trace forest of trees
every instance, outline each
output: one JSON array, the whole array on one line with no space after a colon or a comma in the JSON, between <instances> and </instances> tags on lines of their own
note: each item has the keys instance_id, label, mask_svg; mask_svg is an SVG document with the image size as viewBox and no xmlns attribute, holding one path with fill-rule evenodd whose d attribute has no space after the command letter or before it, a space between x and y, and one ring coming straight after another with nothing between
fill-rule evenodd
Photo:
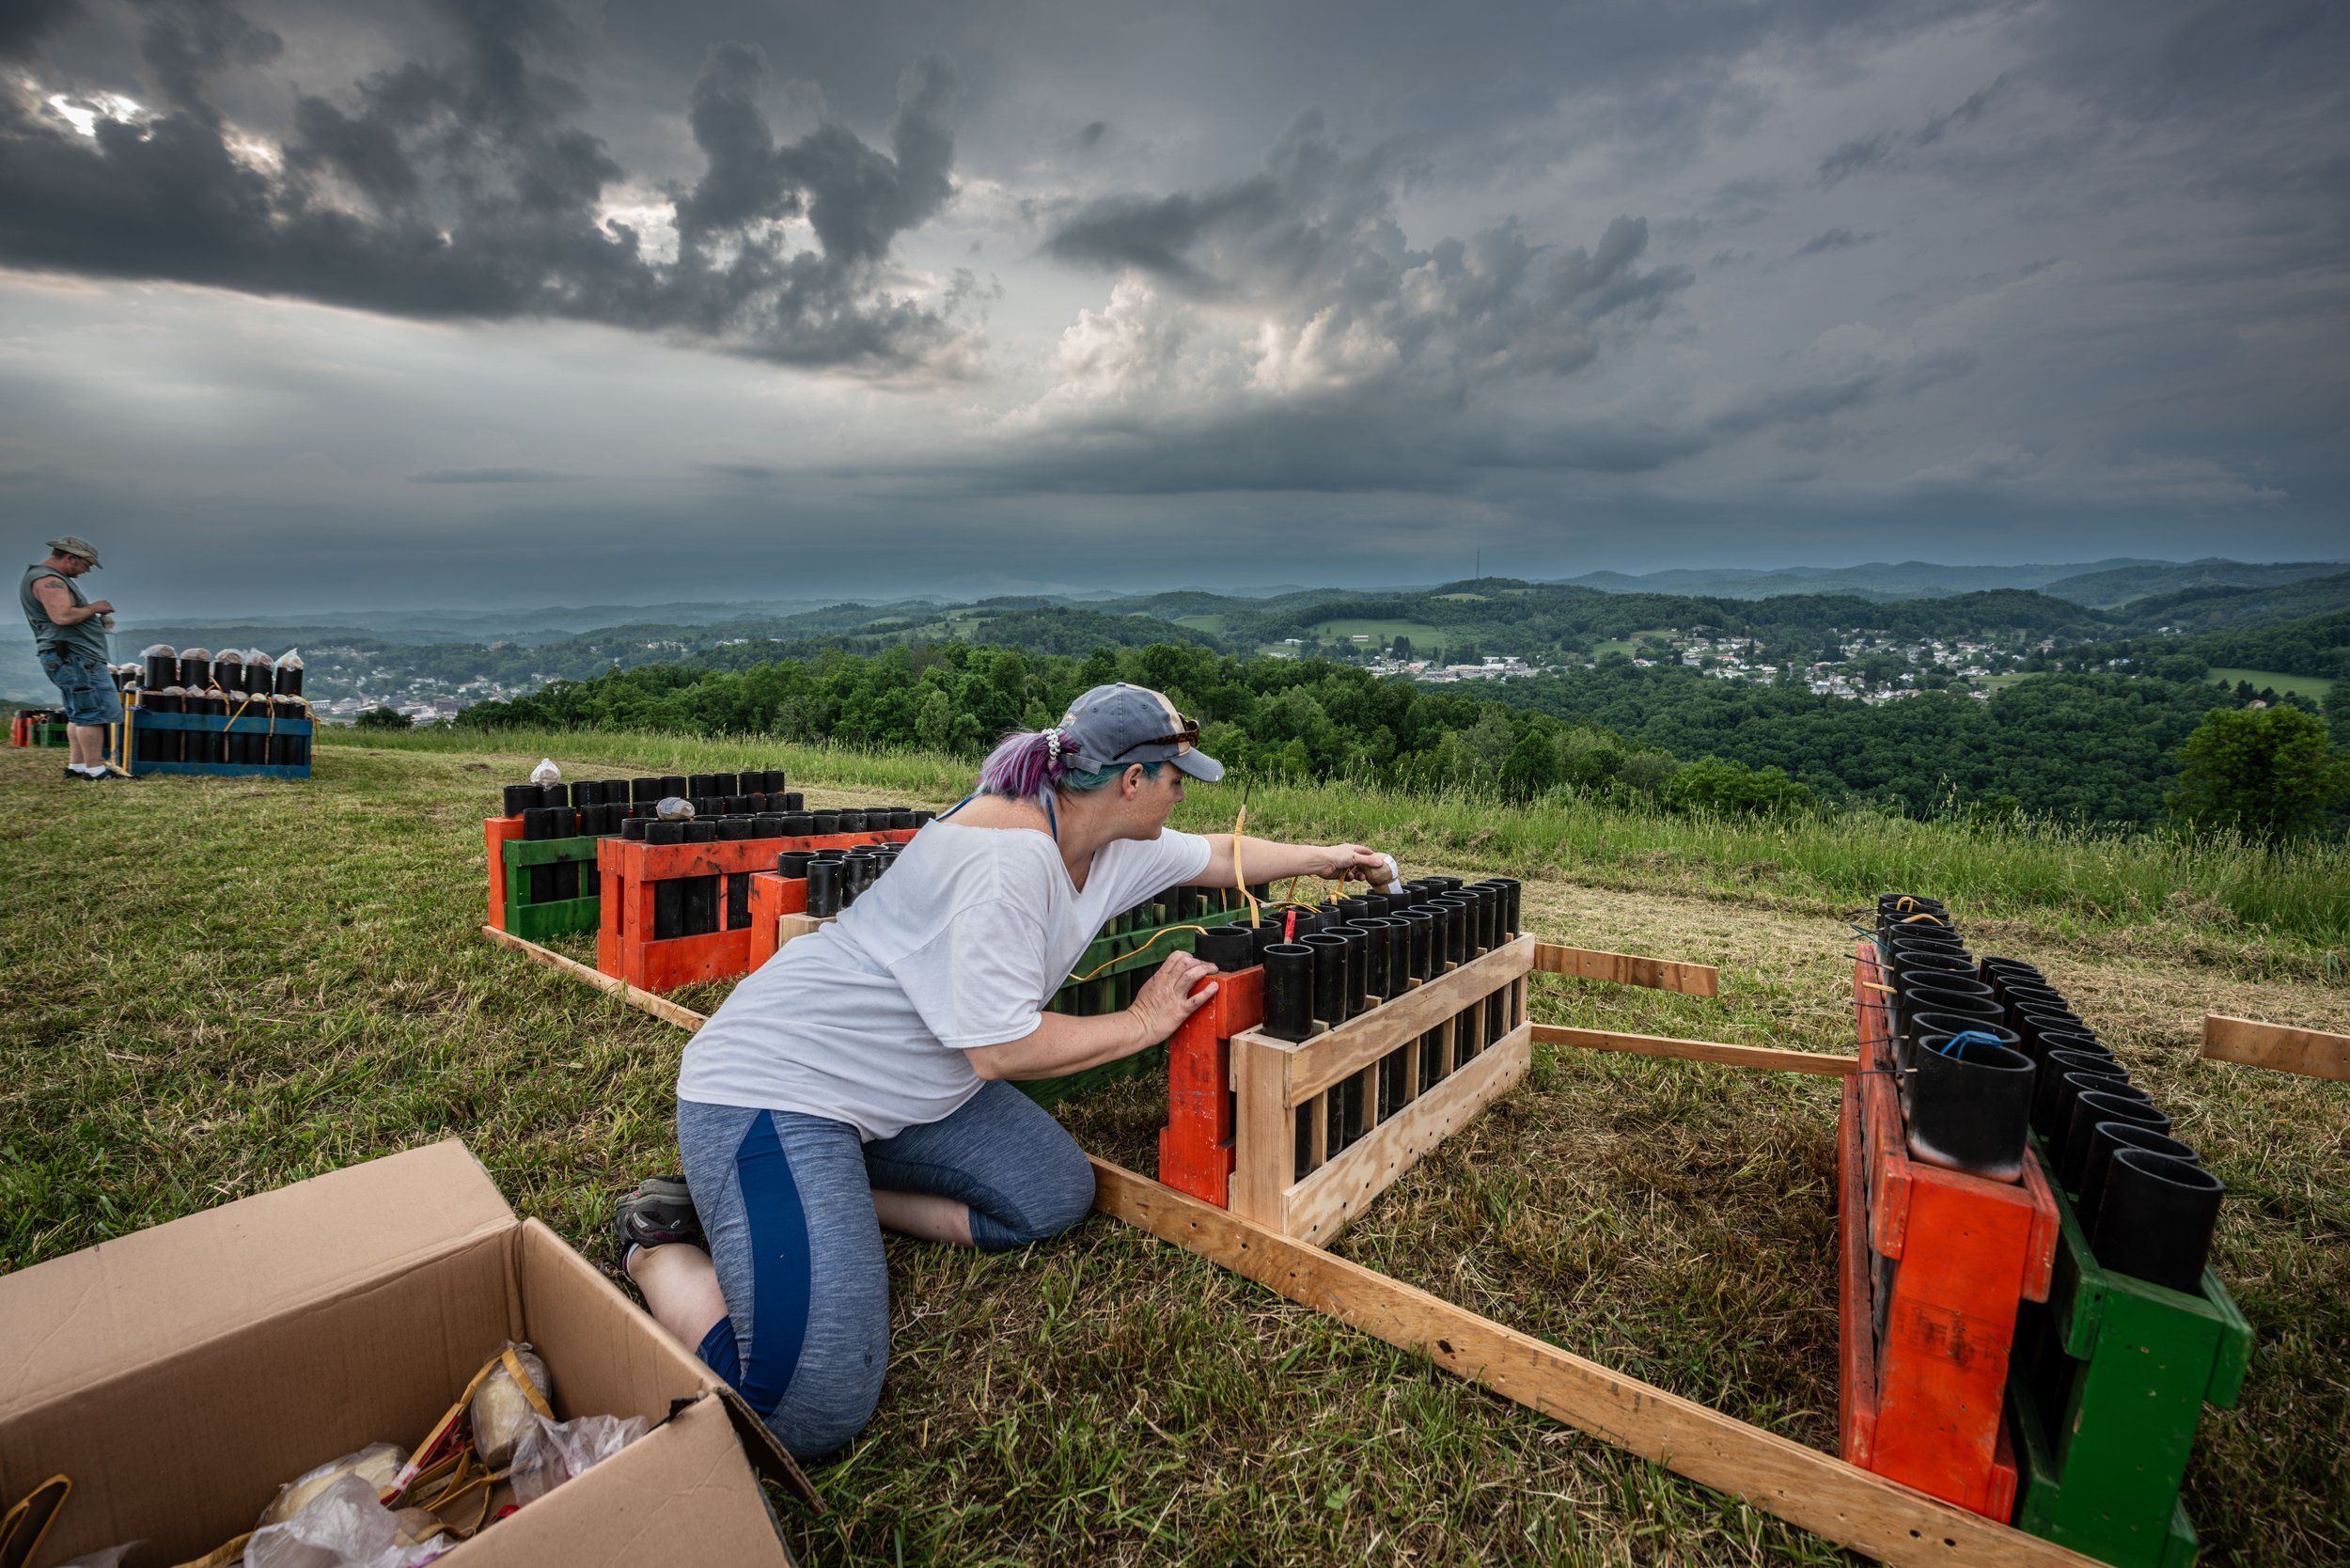
<instances>
[{"instance_id":1,"label":"forest of trees","mask_svg":"<svg viewBox=\"0 0 2350 1568\"><path fill-rule=\"evenodd\" d=\"M1787 686L1706 680L1689 670L1610 659L1592 668L1491 688L1433 687L1324 660L1241 659L1191 644L1097 649L1081 658L954 642L858 654L832 651L731 670L649 665L464 710L462 727L641 728L705 733L774 733L804 741L947 750L975 757L1006 730L1045 725L1082 689L1115 679L1158 687L1203 724L1203 745L1236 773L1298 779L1363 778L1410 790L1467 785L1523 799L1563 789L1665 809L1771 813L1856 802L1919 815L2007 818L2019 812L2107 824L2154 824L2177 781L2179 751L2209 710L2231 700L2208 685L2106 673L2048 675L2021 682L1985 701L1935 692L1874 707Z\"/></svg>"}]
</instances>

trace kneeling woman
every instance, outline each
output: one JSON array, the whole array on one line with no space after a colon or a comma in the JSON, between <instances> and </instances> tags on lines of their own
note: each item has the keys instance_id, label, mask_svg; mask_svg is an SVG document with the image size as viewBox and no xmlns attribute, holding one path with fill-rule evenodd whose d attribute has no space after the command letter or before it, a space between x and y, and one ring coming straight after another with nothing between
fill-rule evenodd
<instances>
[{"instance_id":1,"label":"kneeling woman","mask_svg":"<svg viewBox=\"0 0 2350 1568\"><path fill-rule=\"evenodd\" d=\"M1232 838L1165 830L1186 776L1214 782L1223 768L1195 748L1197 730L1157 692L1118 683L1085 693L1054 729L1008 737L987 760L973 797L921 830L891 869L832 924L791 943L742 984L686 1046L678 1090L678 1131L686 1181L649 1181L621 1200L618 1222L626 1266L660 1322L740 1390L794 1455L813 1458L844 1445L868 1423L879 1397L890 1348L882 1230L999 1252L1060 1233L1088 1213L1094 1188L1089 1165L1067 1131L1007 1080L1054 1077L1130 1056L1165 1040L1214 989L1191 990L1211 965L1175 952L1121 1013L1085 1018L1042 1011L1097 932L1113 917L1175 886L1230 886L1235 881ZM1241 851L1250 879L1384 875L1384 858L1362 845L1292 846L1249 839Z\"/></svg>"}]
</instances>

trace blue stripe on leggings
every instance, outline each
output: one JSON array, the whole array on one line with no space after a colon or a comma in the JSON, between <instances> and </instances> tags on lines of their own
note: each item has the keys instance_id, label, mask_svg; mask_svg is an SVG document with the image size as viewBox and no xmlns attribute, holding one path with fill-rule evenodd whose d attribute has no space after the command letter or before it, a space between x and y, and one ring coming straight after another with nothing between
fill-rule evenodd
<instances>
[{"instance_id":1,"label":"blue stripe on leggings","mask_svg":"<svg viewBox=\"0 0 2350 1568\"><path fill-rule=\"evenodd\" d=\"M803 1203L770 1112L755 1118L735 1156L750 1242L753 1266L752 1336L749 1357L739 1364L731 1320L724 1318L706 1339L701 1353L705 1362L734 1385L759 1415L768 1418L780 1405L799 1363L807 1331L812 1278L808 1233ZM724 1346L712 1343L726 1330Z\"/></svg>"}]
</instances>

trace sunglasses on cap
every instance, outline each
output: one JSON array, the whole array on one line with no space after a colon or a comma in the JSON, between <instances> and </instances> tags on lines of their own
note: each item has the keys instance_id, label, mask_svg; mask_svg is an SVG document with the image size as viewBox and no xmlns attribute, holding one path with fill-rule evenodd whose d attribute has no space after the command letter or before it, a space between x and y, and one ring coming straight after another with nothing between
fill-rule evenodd
<instances>
[{"instance_id":1,"label":"sunglasses on cap","mask_svg":"<svg viewBox=\"0 0 2350 1568\"><path fill-rule=\"evenodd\" d=\"M1167 745L1176 746L1175 756L1183 756L1196 749L1199 733L1198 721L1183 718L1178 714L1183 727L1180 732L1139 741L1124 748L1110 759L1113 763L1120 761L1135 750L1147 746Z\"/></svg>"}]
</instances>

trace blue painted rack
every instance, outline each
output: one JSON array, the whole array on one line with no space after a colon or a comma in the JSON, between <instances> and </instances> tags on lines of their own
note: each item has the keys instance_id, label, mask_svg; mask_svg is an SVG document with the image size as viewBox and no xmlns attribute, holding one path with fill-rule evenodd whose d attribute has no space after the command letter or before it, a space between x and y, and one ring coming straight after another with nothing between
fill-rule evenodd
<instances>
[{"instance_id":1,"label":"blue painted rack","mask_svg":"<svg viewBox=\"0 0 2350 1568\"><path fill-rule=\"evenodd\" d=\"M307 719L274 719L270 715L223 716L219 715L171 713L133 709L126 711L125 728L133 735L138 729L205 730L241 735L299 735L314 744L314 721ZM242 776L308 778L311 771L307 762L299 765L143 761L132 759L123 762L133 776ZM117 752L134 751L136 747L118 743Z\"/></svg>"}]
</instances>

